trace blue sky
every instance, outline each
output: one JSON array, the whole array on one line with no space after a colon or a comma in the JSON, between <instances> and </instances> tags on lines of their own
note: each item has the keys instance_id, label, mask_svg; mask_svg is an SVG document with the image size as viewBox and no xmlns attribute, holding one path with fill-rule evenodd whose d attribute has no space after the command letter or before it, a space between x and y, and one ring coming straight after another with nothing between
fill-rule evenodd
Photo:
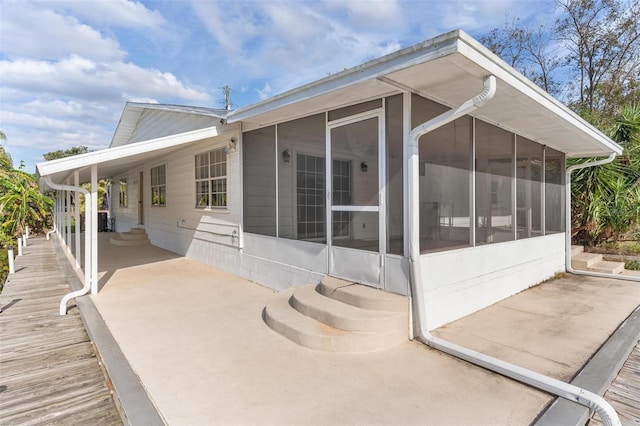
<instances>
[{"instance_id":1,"label":"blue sky","mask_svg":"<svg viewBox=\"0 0 640 426\"><path fill-rule=\"evenodd\" d=\"M555 18L550 3L533 0L487 0L397 1L390 0L248 1L181 0L167 1L89 0L49 1L0 0L0 128L8 138L3 144L17 166L24 160L26 172L34 172L44 153L80 145L96 150L108 147L126 101L181 104L223 108L223 86L230 85L234 110L244 106L451 30L461 28L477 38L508 20L519 18L531 25L552 25Z\"/></svg>"}]
</instances>

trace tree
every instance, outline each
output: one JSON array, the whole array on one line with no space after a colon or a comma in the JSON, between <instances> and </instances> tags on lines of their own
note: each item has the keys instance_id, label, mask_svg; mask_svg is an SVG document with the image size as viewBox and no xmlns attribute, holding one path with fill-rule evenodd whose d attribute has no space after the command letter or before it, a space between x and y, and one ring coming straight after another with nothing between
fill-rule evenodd
<instances>
[{"instance_id":1,"label":"tree","mask_svg":"<svg viewBox=\"0 0 640 426\"><path fill-rule=\"evenodd\" d=\"M23 232L25 225L29 225L30 229L35 233L42 231L47 225L48 215L53 205L53 201L41 193L34 177L23 170L23 162L18 169L14 169L9 154L5 151L4 147L0 147L0 217L1 221L0 230L3 238L17 236ZM2 131L0 139L6 140L6 136Z\"/></svg>"},{"instance_id":2,"label":"tree","mask_svg":"<svg viewBox=\"0 0 640 426\"><path fill-rule=\"evenodd\" d=\"M563 15L557 20L556 27L557 35L567 50L565 64L577 78L569 80L568 86L572 91L572 103L575 109L588 115L606 115L611 116L620 113L622 104L638 101L638 78L640 68L640 3L617 0L561 0L557 4Z\"/></svg>"},{"instance_id":3,"label":"tree","mask_svg":"<svg viewBox=\"0 0 640 426\"><path fill-rule=\"evenodd\" d=\"M84 146L79 146L73 147L66 150L58 150L50 152L43 154L44 160L48 161L68 157L86 153L88 153L88 146Z\"/></svg>"},{"instance_id":4,"label":"tree","mask_svg":"<svg viewBox=\"0 0 640 426\"><path fill-rule=\"evenodd\" d=\"M561 63L560 58L552 53L552 34L542 25L535 28L524 26L518 18L510 22L506 20L503 27L494 29L488 34L480 38L481 42L513 67L517 69L528 78L550 94L555 95L559 94L561 86L555 74Z\"/></svg>"}]
</instances>

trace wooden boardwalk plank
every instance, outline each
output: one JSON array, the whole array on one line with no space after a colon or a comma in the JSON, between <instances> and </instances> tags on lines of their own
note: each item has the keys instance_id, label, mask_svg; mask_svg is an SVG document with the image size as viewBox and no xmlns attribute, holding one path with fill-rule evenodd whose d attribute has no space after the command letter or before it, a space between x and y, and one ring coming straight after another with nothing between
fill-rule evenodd
<instances>
[{"instance_id":1,"label":"wooden boardwalk plank","mask_svg":"<svg viewBox=\"0 0 640 426\"><path fill-rule=\"evenodd\" d=\"M623 425L640 425L640 342L638 342L625 363L605 394L604 395L605 400L611 404L618 414ZM596 413L589 422L589 426L598 426L603 424L600 420Z\"/></svg>"},{"instance_id":2,"label":"wooden boardwalk plank","mask_svg":"<svg viewBox=\"0 0 640 426\"><path fill-rule=\"evenodd\" d=\"M0 423L15 425L123 425L95 353L94 348L85 330L77 309L70 309L66 316L58 316L58 308L61 298L71 290L56 257L54 243L43 238L33 238L25 249L25 255L16 258L16 273L10 276L0 297L0 305L3 309L0 318Z\"/></svg>"}]
</instances>

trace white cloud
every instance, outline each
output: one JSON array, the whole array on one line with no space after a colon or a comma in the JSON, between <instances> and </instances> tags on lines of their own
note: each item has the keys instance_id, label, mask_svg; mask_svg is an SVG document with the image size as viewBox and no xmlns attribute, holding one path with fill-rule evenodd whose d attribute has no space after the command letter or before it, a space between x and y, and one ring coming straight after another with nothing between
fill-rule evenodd
<instances>
[{"instance_id":1,"label":"white cloud","mask_svg":"<svg viewBox=\"0 0 640 426\"><path fill-rule=\"evenodd\" d=\"M114 26L136 28L156 28L166 22L163 16L157 11L150 10L142 3L137 1L121 0L98 1L94 0L73 0L71 1L58 1L50 4L57 9L61 8L70 12L93 23L103 23L110 24Z\"/></svg>"},{"instance_id":2,"label":"white cloud","mask_svg":"<svg viewBox=\"0 0 640 426\"><path fill-rule=\"evenodd\" d=\"M263 100L267 98L272 95L272 90L269 84L270 83L265 83L264 87L261 89L255 89L256 92L261 100Z\"/></svg>"},{"instance_id":3,"label":"white cloud","mask_svg":"<svg viewBox=\"0 0 640 426\"><path fill-rule=\"evenodd\" d=\"M180 98L194 102L207 102L211 97L206 93L187 87L172 74L153 69L142 68L134 64L121 62L107 63L99 63L77 56L73 56L57 62L40 61L34 60L0 61L0 72L3 76L3 89L8 88L37 93L41 96L47 94L62 96L68 98L88 100L122 100L125 93L134 97Z\"/></svg>"},{"instance_id":4,"label":"white cloud","mask_svg":"<svg viewBox=\"0 0 640 426\"><path fill-rule=\"evenodd\" d=\"M125 57L125 53L121 48L116 40L105 37L93 28L81 23L75 17L59 15L50 9L32 6L29 2L3 2L0 18L0 35L2 39L2 51L10 57L31 57L55 59L73 54L99 61L120 60Z\"/></svg>"}]
</instances>

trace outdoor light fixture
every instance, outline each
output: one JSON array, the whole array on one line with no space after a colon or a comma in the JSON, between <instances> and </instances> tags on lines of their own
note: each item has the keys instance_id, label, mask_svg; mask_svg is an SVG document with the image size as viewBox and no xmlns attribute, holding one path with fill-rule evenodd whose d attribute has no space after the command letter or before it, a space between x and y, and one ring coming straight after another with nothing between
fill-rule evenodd
<instances>
[{"instance_id":1,"label":"outdoor light fixture","mask_svg":"<svg viewBox=\"0 0 640 426\"><path fill-rule=\"evenodd\" d=\"M362 173L363 172L367 172L368 170L368 165L366 161L362 161L360 165Z\"/></svg>"},{"instance_id":2,"label":"outdoor light fixture","mask_svg":"<svg viewBox=\"0 0 640 426\"><path fill-rule=\"evenodd\" d=\"M236 151L236 142L235 138L231 138L226 147L225 148L225 154L228 155L231 153L237 152Z\"/></svg>"},{"instance_id":3,"label":"outdoor light fixture","mask_svg":"<svg viewBox=\"0 0 640 426\"><path fill-rule=\"evenodd\" d=\"M291 154L290 156L290 151L287 147L282 153L282 156L283 162L290 162Z\"/></svg>"}]
</instances>

